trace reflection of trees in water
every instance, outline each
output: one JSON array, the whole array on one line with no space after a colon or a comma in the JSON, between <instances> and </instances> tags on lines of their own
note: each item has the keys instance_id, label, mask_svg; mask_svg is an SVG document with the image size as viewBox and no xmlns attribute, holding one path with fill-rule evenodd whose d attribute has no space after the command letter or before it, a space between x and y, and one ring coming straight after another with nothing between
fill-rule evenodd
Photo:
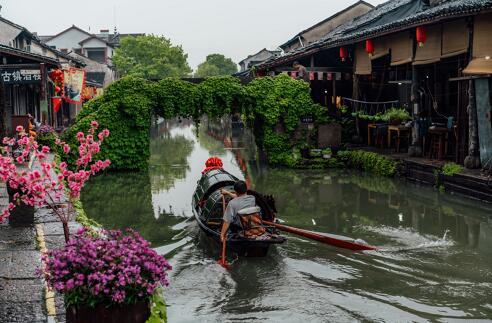
<instances>
[{"instance_id":1,"label":"reflection of trees in water","mask_svg":"<svg viewBox=\"0 0 492 323\"><path fill-rule=\"evenodd\" d=\"M169 228L178 223L180 219L170 216L162 215L156 220L152 204L151 186L148 172L140 172L138 173L110 173L95 177L90 182L84 189L82 196L82 200L85 210L89 217L97 221L106 228L116 228L121 229L128 228L132 228L138 231L156 246L161 245L170 240L174 232Z\"/></svg>"},{"instance_id":2,"label":"reflection of trees in water","mask_svg":"<svg viewBox=\"0 0 492 323\"><path fill-rule=\"evenodd\" d=\"M168 190L174 186L175 180L184 179L188 170L190 169L187 160L193 150L194 142L181 135L172 137L168 132L158 137L151 140L150 147L151 155L149 163L149 169L152 191L157 192L163 190Z\"/></svg>"},{"instance_id":3,"label":"reflection of trees in water","mask_svg":"<svg viewBox=\"0 0 492 323\"><path fill-rule=\"evenodd\" d=\"M210 155L214 155L222 157L226 155L226 150L224 146L222 133L218 133L212 130L216 128L210 128L211 121L207 120L208 119L203 119L199 127L199 136L198 140L201 147L209 151Z\"/></svg>"}]
</instances>

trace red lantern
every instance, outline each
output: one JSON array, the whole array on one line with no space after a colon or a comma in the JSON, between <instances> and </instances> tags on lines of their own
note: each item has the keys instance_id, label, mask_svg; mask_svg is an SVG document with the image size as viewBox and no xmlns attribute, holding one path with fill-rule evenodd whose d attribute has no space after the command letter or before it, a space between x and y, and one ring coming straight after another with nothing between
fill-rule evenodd
<instances>
[{"instance_id":1,"label":"red lantern","mask_svg":"<svg viewBox=\"0 0 492 323\"><path fill-rule=\"evenodd\" d=\"M340 47L340 51L339 55L340 57L342 62L344 62L348 56L348 53L346 48L344 47Z\"/></svg>"},{"instance_id":2,"label":"red lantern","mask_svg":"<svg viewBox=\"0 0 492 323\"><path fill-rule=\"evenodd\" d=\"M367 53L368 53L370 57L371 56L373 55L375 51L374 49L374 45L373 40L369 39L367 41L366 39L365 49Z\"/></svg>"},{"instance_id":3,"label":"red lantern","mask_svg":"<svg viewBox=\"0 0 492 323\"><path fill-rule=\"evenodd\" d=\"M61 92L61 88L59 86L55 86L55 93L57 94Z\"/></svg>"},{"instance_id":4,"label":"red lantern","mask_svg":"<svg viewBox=\"0 0 492 323\"><path fill-rule=\"evenodd\" d=\"M416 39L418 43L419 47L423 47L425 42L426 42L427 37L426 36L425 28L422 26L420 26L416 28Z\"/></svg>"},{"instance_id":5,"label":"red lantern","mask_svg":"<svg viewBox=\"0 0 492 323\"><path fill-rule=\"evenodd\" d=\"M62 102L62 98L60 97L52 97L52 103L54 112L57 113L59 110Z\"/></svg>"}]
</instances>

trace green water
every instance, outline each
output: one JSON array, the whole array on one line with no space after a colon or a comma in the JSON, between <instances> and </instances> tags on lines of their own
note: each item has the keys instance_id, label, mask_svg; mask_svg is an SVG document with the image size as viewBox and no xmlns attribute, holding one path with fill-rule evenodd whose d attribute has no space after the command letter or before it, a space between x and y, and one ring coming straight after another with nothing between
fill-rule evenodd
<instances>
[{"instance_id":1,"label":"green water","mask_svg":"<svg viewBox=\"0 0 492 323\"><path fill-rule=\"evenodd\" d=\"M171 284L165 292L170 322L208 322L231 321L256 322L337 322L369 321L392 322L450 321L455 322L492 318L492 206L407 183L348 171L300 171L267 169L255 160L254 146L250 137L226 124L213 126L203 123L198 131L188 122L164 122L152 129L151 158L149 172L109 174L95 178L83 192L83 202L88 215L107 227L114 228L132 227L141 232L174 266L171 276ZM223 160L225 169L237 176L246 179L258 191L275 195L279 218L287 224L314 230L356 237L381 247L381 251L358 253L338 249L289 235L288 242L271 250L269 257L258 259L229 257L233 263L231 271L226 271L216 264L219 253L200 232L192 219L191 197L205 161L210 155L219 155Z\"/></svg>"}]
</instances>

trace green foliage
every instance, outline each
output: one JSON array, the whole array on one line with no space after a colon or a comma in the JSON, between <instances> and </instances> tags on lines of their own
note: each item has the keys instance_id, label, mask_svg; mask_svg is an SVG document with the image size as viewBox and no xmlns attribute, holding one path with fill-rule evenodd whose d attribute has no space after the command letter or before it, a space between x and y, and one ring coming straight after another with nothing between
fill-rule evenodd
<instances>
[{"instance_id":1,"label":"green foliage","mask_svg":"<svg viewBox=\"0 0 492 323\"><path fill-rule=\"evenodd\" d=\"M411 119L411 117L409 113L406 109L402 108L391 108L385 112L383 116L383 120L388 122L395 121L406 121L410 119Z\"/></svg>"},{"instance_id":2,"label":"green foliage","mask_svg":"<svg viewBox=\"0 0 492 323\"><path fill-rule=\"evenodd\" d=\"M206 57L206 61L198 65L197 71L195 74L196 77L202 77L223 76L235 74L237 71L237 66L230 58L226 58L223 54L211 54Z\"/></svg>"},{"instance_id":3,"label":"green foliage","mask_svg":"<svg viewBox=\"0 0 492 323\"><path fill-rule=\"evenodd\" d=\"M406 109L402 108L393 108L388 109L385 113L379 112L373 115L367 114L365 112L361 111L356 112L352 113L352 117L357 117L363 120L373 121L380 122L405 121L412 119L409 113Z\"/></svg>"},{"instance_id":4,"label":"green foliage","mask_svg":"<svg viewBox=\"0 0 492 323\"><path fill-rule=\"evenodd\" d=\"M464 169L464 167L455 163L446 163L443 167L441 172L443 173L441 174L448 176L452 176L456 174L461 173Z\"/></svg>"},{"instance_id":5,"label":"green foliage","mask_svg":"<svg viewBox=\"0 0 492 323\"><path fill-rule=\"evenodd\" d=\"M41 146L46 146L50 147L52 151L57 149L57 144L56 146L55 142L58 137L56 133L54 132L49 132L45 133L39 133L36 137L36 139L37 143Z\"/></svg>"},{"instance_id":6,"label":"green foliage","mask_svg":"<svg viewBox=\"0 0 492 323\"><path fill-rule=\"evenodd\" d=\"M112 59L117 69L123 76L128 75L132 75L148 79L161 79L167 77L180 77L188 74L192 71L187 62L188 55L185 54L181 46L173 46L170 40L162 36L150 35L144 35L146 36L128 37L123 38Z\"/></svg>"},{"instance_id":7,"label":"green foliage","mask_svg":"<svg viewBox=\"0 0 492 323\"><path fill-rule=\"evenodd\" d=\"M199 97L198 101L199 105L197 115L206 115L213 118L218 118L228 114L234 111L239 111L245 99L245 92L243 87L237 78L230 76L224 77L214 77L208 78L198 85L198 91Z\"/></svg>"},{"instance_id":8,"label":"green foliage","mask_svg":"<svg viewBox=\"0 0 492 323\"><path fill-rule=\"evenodd\" d=\"M255 80L246 86L242 86L238 79L230 76L224 77L211 77L196 85L179 79L169 78L153 83L134 76L125 77L111 85L102 97L88 102L78 116L75 123L64 136L64 140L70 144L73 149L68 161L72 166L76 159L77 147L76 133L80 131L87 131L91 120L99 121L101 129L108 128L111 136L103 143L98 158L111 159L112 169L127 170L147 168L149 156L149 132L151 116L154 113L166 118L171 118L175 116L188 117L198 120L200 116L206 115L212 118L218 118L231 113L241 113L254 130L258 146L265 151L269 162L273 165L295 167L301 158L297 149L316 135L314 131L299 134L298 130L301 117L312 116L318 124L330 121L326 114L326 109L312 101L309 86L306 82L294 80L284 74L276 77L267 77Z\"/></svg>"},{"instance_id":9,"label":"green foliage","mask_svg":"<svg viewBox=\"0 0 492 323\"><path fill-rule=\"evenodd\" d=\"M150 155L149 150L149 135L151 112L157 108L153 99L154 95L153 85L143 79L134 77L126 77L110 85L102 97L89 102L78 116L73 126L65 133L63 138L72 148L68 161L70 165L74 165L76 158L78 143L75 135L80 131L87 132L92 120L99 121L100 129L109 128L110 135L101 147L101 152L96 158L111 159L111 169L143 169L147 167L147 161Z\"/></svg>"},{"instance_id":10,"label":"green foliage","mask_svg":"<svg viewBox=\"0 0 492 323\"><path fill-rule=\"evenodd\" d=\"M302 140L292 140L294 133L298 127L301 116L312 115L317 122L326 122L325 110L322 106L313 103L310 93L309 83L293 79L286 75L280 75L275 77L266 77L255 80L246 86L245 108L243 113L249 123L255 131L255 136L258 146L265 150L269 162L273 165L280 165L294 167L301 157L292 152L303 144Z\"/></svg>"},{"instance_id":11,"label":"green foliage","mask_svg":"<svg viewBox=\"0 0 492 323\"><path fill-rule=\"evenodd\" d=\"M167 322L167 313L165 300L164 300L162 288L159 288L155 290L154 294L151 299L151 314L149 318L146 322L147 323L163 323Z\"/></svg>"},{"instance_id":12,"label":"green foliage","mask_svg":"<svg viewBox=\"0 0 492 323\"><path fill-rule=\"evenodd\" d=\"M157 105L156 113L164 118L169 119L178 116L185 118L192 118L196 120L200 117L199 111L195 108L198 104L198 88L192 83L175 78L167 78L158 82L154 87L154 98L153 98Z\"/></svg>"},{"instance_id":13,"label":"green foliage","mask_svg":"<svg viewBox=\"0 0 492 323\"><path fill-rule=\"evenodd\" d=\"M353 151L344 151L338 152L338 158L342 161L348 166L353 168L360 169L365 171L370 172L383 176L390 177L396 175L397 166L397 162L386 157L372 152L363 151L359 150Z\"/></svg>"}]
</instances>

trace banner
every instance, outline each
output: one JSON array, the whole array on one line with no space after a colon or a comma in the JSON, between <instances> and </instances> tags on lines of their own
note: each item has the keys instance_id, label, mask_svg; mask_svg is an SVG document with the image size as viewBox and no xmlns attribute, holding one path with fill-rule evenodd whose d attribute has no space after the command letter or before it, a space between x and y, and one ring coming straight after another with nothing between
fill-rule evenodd
<instances>
[{"instance_id":1,"label":"banner","mask_svg":"<svg viewBox=\"0 0 492 323\"><path fill-rule=\"evenodd\" d=\"M85 72L84 70L71 67L70 69L63 70L64 76L64 98L66 102L77 104L82 102L82 94L84 90L85 86Z\"/></svg>"}]
</instances>

